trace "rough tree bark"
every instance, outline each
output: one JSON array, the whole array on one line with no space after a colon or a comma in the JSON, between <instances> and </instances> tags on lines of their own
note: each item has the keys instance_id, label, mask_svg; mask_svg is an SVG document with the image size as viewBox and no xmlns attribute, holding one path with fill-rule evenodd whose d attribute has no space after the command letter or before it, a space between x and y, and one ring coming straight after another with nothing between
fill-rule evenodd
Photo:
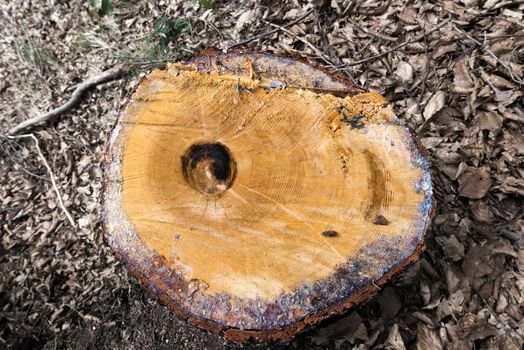
<instances>
[{"instance_id":1,"label":"rough tree bark","mask_svg":"<svg viewBox=\"0 0 524 350\"><path fill-rule=\"evenodd\" d=\"M424 246L424 238L432 213L432 185L425 153L411 131L399 125L396 117L379 94L360 91L349 84L301 62L265 54L235 52L221 55L206 53L183 64L173 64L165 70L156 70L144 78L117 123L109 140L104 166L103 223L108 242L134 275L179 316L207 330L224 332L227 339L239 342L250 339L287 341L306 328L369 298L392 276L418 257Z\"/></svg>"}]
</instances>

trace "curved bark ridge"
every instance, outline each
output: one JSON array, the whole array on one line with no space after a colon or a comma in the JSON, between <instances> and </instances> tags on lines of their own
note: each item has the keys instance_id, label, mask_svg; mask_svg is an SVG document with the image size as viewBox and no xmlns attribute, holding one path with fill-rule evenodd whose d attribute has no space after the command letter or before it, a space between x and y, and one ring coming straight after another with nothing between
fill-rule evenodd
<instances>
[{"instance_id":1,"label":"curved bark ridge","mask_svg":"<svg viewBox=\"0 0 524 350\"><path fill-rule=\"evenodd\" d=\"M146 247L159 254L173 271L181 272L187 281L198 281L208 295L227 294L238 298L271 300L329 276L363 247L380 240L408 239L417 236L421 228L417 222L426 195L417 188L425 170L418 166L409 131L398 125L392 111L384 107L385 101L379 94L366 93L344 98L298 89L268 89L270 82L239 77L188 71L173 67L165 71L155 71L142 81L123 117L121 133L124 139L122 159L122 208L133 229Z\"/></svg>"}]
</instances>

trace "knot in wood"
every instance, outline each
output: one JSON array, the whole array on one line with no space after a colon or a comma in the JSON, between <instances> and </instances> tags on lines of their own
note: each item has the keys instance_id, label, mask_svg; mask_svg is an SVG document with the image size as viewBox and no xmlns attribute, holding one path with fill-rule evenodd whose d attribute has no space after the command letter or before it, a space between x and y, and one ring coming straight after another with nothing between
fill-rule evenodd
<instances>
[{"instance_id":1,"label":"knot in wood","mask_svg":"<svg viewBox=\"0 0 524 350\"><path fill-rule=\"evenodd\" d=\"M182 171L186 180L193 188L202 193L208 195L219 195L225 192L232 184L236 174L236 164L228 148L220 143L199 143L191 146L182 157Z\"/></svg>"}]
</instances>

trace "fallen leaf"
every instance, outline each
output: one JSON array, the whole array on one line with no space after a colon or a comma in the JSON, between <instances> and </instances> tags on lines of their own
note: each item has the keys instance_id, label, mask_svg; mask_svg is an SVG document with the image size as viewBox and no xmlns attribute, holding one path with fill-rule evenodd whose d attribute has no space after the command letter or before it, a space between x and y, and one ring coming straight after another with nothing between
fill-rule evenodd
<instances>
[{"instance_id":1,"label":"fallen leaf","mask_svg":"<svg viewBox=\"0 0 524 350\"><path fill-rule=\"evenodd\" d=\"M446 257L453 261L461 260L464 256L464 245L459 241L457 239L454 235L449 236L451 237L441 236L436 237L437 242L442 248Z\"/></svg>"},{"instance_id":2,"label":"fallen leaf","mask_svg":"<svg viewBox=\"0 0 524 350\"><path fill-rule=\"evenodd\" d=\"M294 8L286 12L283 18L285 20L292 20L297 18L298 14L298 9Z\"/></svg>"},{"instance_id":3,"label":"fallen leaf","mask_svg":"<svg viewBox=\"0 0 524 350\"><path fill-rule=\"evenodd\" d=\"M437 323L438 322L433 321L431 317L427 314L423 312L419 311L416 311L411 314L414 318L415 318L424 323L430 326L430 327L434 327Z\"/></svg>"},{"instance_id":4,"label":"fallen leaf","mask_svg":"<svg viewBox=\"0 0 524 350\"><path fill-rule=\"evenodd\" d=\"M493 221L495 217L489 206L487 205L485 201L475 201L471 206L471 211L475 219L480 222L489 223Z\"/></svg>"},{"instance_id":5,"label":"fallen leaf","mask_svg":"<svg viewBox=\"0 0 524 350\"><path fill-rule=\"evenodd\" d=\"M476 246L471 248L468 253L465 257L463 265L463 271L467 276L477 278L490 274L493 270L492 264L490 263L489 254L490 252L488 248L484 246Z\"/></svg>"},{"instance_id":6,"label":"fallen leaf","mask_svg":"<svg viewBox=\"0 0 524 350\"><path fill-rule=\"evenodd\" d=\"M495 336L499 334L498 333L497 328L493 325L486 323L479 323L481 324L476 324L471 330L469 335L469 339L473 341L476 340L481 340L491 336Z\"/></svg>"},{"instance_id":7,"label":"fallen leaf","mask_svg":"<svg viewBox=\"0 0 524 350\"><path fill-rule=\"evenodd\" d=\"M399 329L398 324L394 324L394 325L390 327L389 331L388 336L384 345L384 349L389 350L406 350L403 340L399 331Z\"/></svg>"},{"instance_id":8,"label":"fallen leaf","mask_svg":"<svg viewBox=\"0 0 524 350\"><path fill-rule=\"evenodd\" d=\"M467 66L467 60L463 59L457 64L454 69L454 76L452 88L455 93L461 94L465 94L469 93L474 90L475 84Z\"/></svg>"},{"instance_id":9,"label":"fallen leaf","mask_svg":"<svg viewBox=\"0 0 524 350\"><path fill-rule=\"evenodd\" d=\"M515 195L519 195L524 196L524 179L507 176L503 181L500 187L500 190L504 193L514 193Z\"/></svg>"},{"instance_id":10,"label":"fallen leaf","mask_svg":"<svg viewBox=\"0 0 524 350\"><path fill-rule=\"evenodd\" d=\"M315 345L329 345L331 341L333 341L337 350L346 341L353 343L358 339L365 341L368 340L366 327L362 322L360 315L356 312L352 312L349 316L342 319L334 323L322 328L320 328L312 335L311 340Z\"/></svg>"},{"instance_id":11,"label":"fallen leaf","mask_svg":"<svg viewBox=\"0 0 524 350\"><path fill-rule=\"evenodd\" d=\"M240 15L238 19L235 27L237 31L239 31L243 29L245 25L246 25L254 21L255 15L255 10L248 10Z\"/></svg>"},{"instance_id":12,"label":"fallen leaf","mask_svg":"<svg viewBox=\"0 0 524 350\"><path fill-rule=\"evenodd\" d=\"M465 298L464 294L462 290L458 290L458 291L449 296L449 298L442 301L437 309L437 318L440 322L444 317L451 315L458 315L462 313L463 309L463 305Z\"/></svg>"},{"instance_id":13,"label":"fallen leaf","mask_svg":"<svg viewBox=\"0 0 524 350\"><path fill-rule=\"evenodd\" d=\"M423 301L423 304L427 306L431 299L431 292L430 287L428 281L424 279L420 281L420 293L419 293Z\"/></svg>"},{"instance_id":14,"label":"fallen leaf","mask_svg":"<svg viewBox=\"0 0 524 350\"><path fill-rule=\"evenodd\" d=\"M522 96L522 92L515 90L505 90L507 91L496 90L494 99L496 102L500 102L498 106L507 106L513 104L518 98Z\"/></svg>"},{"instance_id":15,"label":"fallen leaf","mask_svg":"<svg viewBox=\"0 0 524 350\"><path fill-rule=\"evenodd\" d=\"M394 73L402 82L407 83L412 81L413 79L413 69L412 65L404 61L400 61L397 66L397 68Z\"/></svg>"},{"instance_id":16,"label":"fallen leaf","mask_svg":"<svg viewBox=\"0 0 524 350\"><path fill-rule=\"evenodd\" d=\"M378 301L381 307L382 312L382 316L386 319L392 319L400 310L401 306L400 301L397 295L393 289L389 286L384 289L379 298Z\"/></svg>"},{"instance_id":17,"label":"fallen leaf","mask_svg":"<svg viewBox=\"0 0 524 350\"><path fill-rule=\"evenodd\" d=\"M446 94L443 90L438 90L428 102L424 109L423 114L423 115L426 121L430 118L444 107L446 98Z\"/></svg>"},{"instance_id":18,"label":"fallen leaf","mask_svg":"<svg viewBox=\"0 0 524 350\"><path fill-rule=\"evenodd\" d=\"M490 168L484 167L477 168L473 167L467 167L460 175L458 178L459 186L459 193L461 196L473 199L479 199L484 197L488 192L492 185L492 181L489 169Z\"/></svg>"},{"instance_id":19,"label":"fallen leaf","mask_svg":"<svg viewBox=\"0 0 524 350\"><path fill-rule=\"evenodd\" d=\"M500 128L502 125L503 118L497 113L492 111L482 111L477 114L474 120L474 124L479 126L481 129L493 131Z\"/></svg>"},{"instance_id":20,"label":"fallen leaf","mask_svg":"<svg viewBox=\"0 0 524 350\"><path fill-rule=\"evenodd\" d=\"M522 20L523 16L522 12L520 11L513 11L508 9L504 9L502 12L503 15L509 17L516 18L514 19Z\"/></svg>"},{"instance_id":21,"label":"fallen leaf","mask_svg":"<svg viewBox=\"0 0 524 350\"><path fill-rule=\"evenodd\" d=\"M417 329L417 333L416 348L419 350L429 350L427 349L435 350L439 350L443 349L443 347L439 337L437 331L428 327L422 323L419 323Z\"/></svg>"}]
</instances>

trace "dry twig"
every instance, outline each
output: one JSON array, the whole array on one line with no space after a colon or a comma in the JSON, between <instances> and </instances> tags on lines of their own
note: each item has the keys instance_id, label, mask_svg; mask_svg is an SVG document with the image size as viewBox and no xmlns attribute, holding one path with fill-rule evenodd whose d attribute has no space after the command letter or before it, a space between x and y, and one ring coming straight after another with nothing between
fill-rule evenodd
<instances>
[{"instance_id":1,"label":"dry twig","mask_svg":"<svg viewBox=\"0 0 524 350\"><path fill-rule=\"evenodd\" d=\"M397 41L397 38L392 37L372 30L362 25L361 25L349 18L348 17L348 22L355 27L361 31L365 33L375 37L386 41L393 42Z\"/></svg>"},{"instance_id":2,"label":"dry twig","mask_svg":"<svg viewBox=\"0 0 524 350\"><path fill-rule=\"evenodd\" d=\"M337 67L330 57L306 39L303 38L282 26L277 25L270 22L264 21L265 23L278 29L285 33L291 37L301 42L312 49L325 63L331 67L336 69ZM353 76L349 73L347 69L343 67L344 68L338 69L344 71L354 84L358 87L358 85Z\"/></svg>"},{"instance_id":3,"label":"dry twig","mask_svg":"<svg viewBox=\"0 0 524 350\"><path fill-rule=\"evenodd\" d=\"M453 62L448 66L446 71L444 75L440 78L436 86L433 91L430 95L426 100L426 102L421 106L419 102L419 112L424 120L423 112L429 102L439 90L444 83L448 79L456 65L465 57L469 55L474 49L476 47L471 47L465 51ZM429 123L433 121L437 114L434 115L425 120L416 130L417 134L421 134L429 124Z\"/></svg>"},{"instance_id":4,"label":"dry twig","mask_svg":"<svg viewBox=\"0 0 524 350\"><path fill-rule=\"evenodd\" d=\"M380 58L386 55L399 49L404 46L408 45L408 44L420 41L424 37L441 28L451 21L448 19L435 26L427 33L423 32L422 34L418 35L413 38L393 47L393 48L383 52L370 57L349 63L345 64L342 66L337 68L337 71L345 67L358 65L370 61Z\"/></svg>"},{"instance_id":5,"label":"dry twig","mask_svg":"<svg viewBox=\"0 0 524 350\"><path fill-rule=\"evenodd\" d=\"M268 31L247 39L243 41L236 43L228 47L228 49L234 48L238 47L243 46L251 42L278 32L281 31L281 28L286 28L291 26L301 21L311 14L313 11L313 9L308 10L308 11L298 18L285 24L282 26L280 26L276 29Z\"/></svg>"},{"instance_id":6,"label":"dry twig","mask_svg":"<svg viewBox=\"0 0 524 350\"><path fill-rule=\"evenodd\" d=\"M271 26L276 28L281 31L287 34L293 38L298 40L300 41L309 47L321 58L328 64L333 66L333 63L329 57L321 50L315 46L307 40L303 38L302 38L296 34L282 26L277 25L270 22L264 22Z\"/></svg>"},{"instance_id":7,"label":"dry twig","mask_svg":"<svg viewBox=\"0 0 524 350\"><path fill-rule=\"evenodd\" d=\"M459 28L453 23L453 29L462 35L466 38L474 42L480 48L487 53L498 63L505 69L509 72L510 78L515 82L520 85L524 85L524 80L520 77L518 75L512 68L512 67L505 63L500 60L496 54L485 46L479 41L465 32Z\"/></svg>"},{"instance_id":8,"label":"dry twig","mask_svg":"<svg viewBox=\"0 0 524 350\"><path fill-rule=\"evenodd\" d=\"M77 85L69 100L65 103L49 112L39 116L24 121L10 129L8 133L11 135L17 134L24 129L31 127L35 125L47 122L57 117L73 108L78 103L85 92L92 87L105 82L115 79L128 72L129 72L129 67L123 64L119 64L107 70L96 76L90 78Z\"/></svg>"},{"instance_id":9,"label":"dry twig","mask_svg":"<svg viewBox=\"0 0 524 350\"><path fill-rule=\"evenodd\" d=\"M487 308L497 321L500 327L503 331L506 336L516 347L517 348L519 348L519 345L517 341L513 335L509 332L508 333L508 328L512 329L503 322L502 321L499 316L492 308L489 304L487 300L482 296L482 294L474 288L471 289L475 292L475 294L479 296Z\"/></svg>"},{"instance_id":10,"label":"dry twig","mask_svg":"<svg viewBox=\"0 0 524 350\"><path fill-rule=\"evenodd\" d=\"M72 216L67 209L64 204L59 190L57 186L56 180L51 168L43 154L39 145L39 142L35 135L31 133L32 134L25 134L17 136L7 136L11 139L26 138L31 138L35 143L36 148L39 156L46 168L49 174L52 184L54 190L57 196L59 204L62 210L66 216L71 225L74 227L76 226L75 222Z\"/></svg>"}]
</instances>

